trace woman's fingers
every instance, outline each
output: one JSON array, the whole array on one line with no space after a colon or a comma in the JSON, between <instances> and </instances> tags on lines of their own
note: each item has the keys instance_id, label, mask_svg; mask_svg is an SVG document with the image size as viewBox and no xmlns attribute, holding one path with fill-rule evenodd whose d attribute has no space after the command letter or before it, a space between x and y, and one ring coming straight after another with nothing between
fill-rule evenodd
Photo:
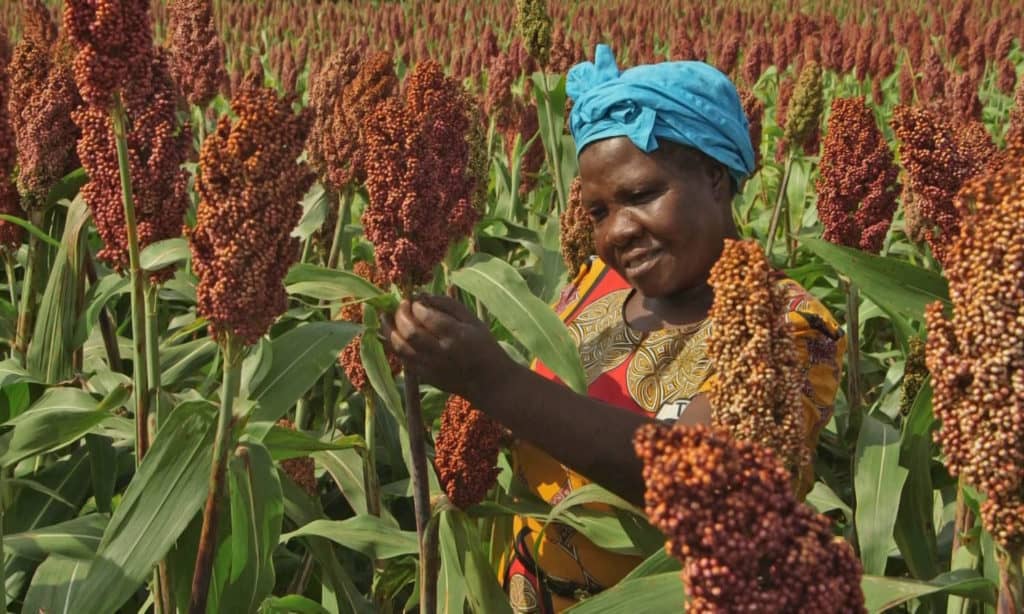
<instances>
[{"instance_id":1,"label":"woman's fingers","mask_svg":"<svg viewBox=\"0 0 1024 614\"><path fill-rule=\"evenodd\" d=\"M399 337L406 347L406 351L411 351L418 354L430 354L442 351L437 338L431 332L417 317L413 310L413 304L408 301L402 301L394 315L394 336Z\"/></svg>"},{"instance_id":2,"label":"woman's fingers","mask_svg":"<svg viewBox=\"0 0 1024 614\"><path fill-rule=\"evenodd\" d=\"M416 297L416 302L430 307L445 314L458 321L468 323L478 320L476 315L469 310L464 304L447 296L435 295L424 295Z\"/></svg>"}]
</instances>

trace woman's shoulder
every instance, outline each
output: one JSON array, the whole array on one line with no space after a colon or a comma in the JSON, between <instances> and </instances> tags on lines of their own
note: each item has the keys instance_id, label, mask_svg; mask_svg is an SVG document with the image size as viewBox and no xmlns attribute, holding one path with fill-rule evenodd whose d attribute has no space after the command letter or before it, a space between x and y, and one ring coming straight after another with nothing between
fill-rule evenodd
<instances>
[{"instance_id":1,"label":"woman's shoulder","mask_svg":"<svg viewBox=\"0 0 1024 614\"><path fill-rule=\"evenodd\" d=\"M838 340L843 334L842 329L832 313L818 298L813 295L798 282L779 273L775 281L776 287L781 290L786 301L787 316L792 326L799 332L803 330L810 332L818 332L834 340Z\"/></svg>"}]
</instances>

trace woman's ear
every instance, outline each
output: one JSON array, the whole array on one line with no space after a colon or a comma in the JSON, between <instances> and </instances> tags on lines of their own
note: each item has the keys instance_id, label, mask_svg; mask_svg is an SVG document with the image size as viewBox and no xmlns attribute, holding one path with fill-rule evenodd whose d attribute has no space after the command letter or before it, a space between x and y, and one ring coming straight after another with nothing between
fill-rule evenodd
<instances>
[{"instance_id":1,"label":"woman's ear","mask_svg":"<svg viewBox=\"0 0 1024 614\"><path fill-rule=\"evenodd\" d=\"M725 166L715 161L709 161L707 168L713 193L718 202L727 203L731 203L734 193L732 178Z\"/></svg>"}]
</instances>

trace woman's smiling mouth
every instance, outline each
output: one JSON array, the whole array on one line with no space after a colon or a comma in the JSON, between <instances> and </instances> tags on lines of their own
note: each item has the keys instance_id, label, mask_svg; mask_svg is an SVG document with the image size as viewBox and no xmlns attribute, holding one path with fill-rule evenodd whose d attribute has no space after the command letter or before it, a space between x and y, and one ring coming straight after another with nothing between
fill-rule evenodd
<instances>
[{"instance_id":1,"label":"woman's smiling mouth","mask_svg":"<svg viewBox=\"0 0 1024 614\"><path fill-rule=\"evenodd\" d=\"M657 248L647 250L628 252L621 260L624 273L631 277L636 277L645 274L655 267L662 253L662 249Z\"/></svg>"}]
</instances>

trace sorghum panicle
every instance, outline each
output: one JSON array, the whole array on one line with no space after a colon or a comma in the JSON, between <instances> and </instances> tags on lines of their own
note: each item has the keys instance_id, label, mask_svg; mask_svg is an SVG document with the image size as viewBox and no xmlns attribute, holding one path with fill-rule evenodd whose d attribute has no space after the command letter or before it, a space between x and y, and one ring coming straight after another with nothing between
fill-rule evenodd
<instances>
[{"instance_id":1,"label":"sorghum panicle","mask_svg":"<svg viewBox=\"0 0 1024 614\"><path fill-rule=\"evenodd\" d=\"M335 54L318 74L310 89L310 105L315 115L308 142L309 159L323 181L334 191L341 192L353 183L365 181L365 167L359 142L359 131L363 116L395 93L397 85L392 56L384 51L364 57L353 48L346 48Z\"/></svg>"},{"instance_id":2,"label":"sorghum panicle","mask_svg":"<svg viewBox=\"0 0 1024 614\"><path fill-rule=\"evenodd\" d=\"M225 66L225 47L217 32L210 0L172 0L167 7L169 36L169 46L171 53L170 69L174 79L190 104L204 106L220 93L227 82Z\"/></svg>"},{"instance_id":3,"label":"sorghum panicle","mask_svg":"<svg viewBox=\"0 0 1024 614\"><path fill-rule=\"evenodd\" d=\"M804 376L788 321L787 301L783 291L773 280L773 272L760 246L754 241L726 240L722 255L710 272L709 283L714 291L713 304L709 312L712 327L706 350L716 374L709 392L713 425L740 440L753 441L775 452L783 464L795 476L809 462L811 453L804 441L806 431L800 386Z\"/></svg>"},{"instance_id":4,"label":"sorghum panicle","mask_svg":"<svg viewBox=\"0 0 1024 614\"><path fill-rule=\"evenodd\" d=\"M824 226L824 238L833 243L877 253L881 248L896 209L901 188L897 181L898 169L893 162L893 155L875 121L873 113L862 98L836 98L832 102L827 134L825 138L816 187L818 192L818 214Z\"/></svg>"},{"instance_id":5,"label":"sorghum panicle","mask_svg":"<svg viewBox=\"0 0 1024 614\"><path fill-rule=\"evenodd\" d=\"M365 117L360 137L365 156L367 176L366 185L371 199L362 216L366 237L374 244L378 267L387 281L408 289L430 279L434 267L442 261L451 243L470 233L479 216L474 200L479 197L481 178L471 139L480 132L471 125L480 118L473 110L468 97L457 82L445 76L440 64L428 59L417 65L406 79L403 95L387 99Z\"/></svg>"},{"instance_id":6,"label":"sorghum panicle","mask_svg":"<svg viewBox=\"0 0 1024 614\"><path fill-rule=\"evenodd\" d=\"M142 81L138 71L148 72L145 67L153 53L153 44L149 3L145 0L67 0L64 7L63 26L78 51L74 63L75 81L84 100L90 105L105 109L110 109L112 96L122 90L131 90L127 83Z\"/></svg>"},{"instance_id":7,"label":"sorghum panicle","mask_svg":"<svg viewBox=\"0 0 1024 614\"><path fill-rule=\"evenodd\" d=\"M751 90L742 89L739 91L742 106L749 123L748 133L749 133L754 152L754 165L755 169L760 168L761 156L761 145L765 105Z\"/></svg>"},{"instance_id":8,"label":"sorghum panicle","mask_svg":"<svg viewBox=\"0 0 1024 614\"><path fill-rule=\"evenodd\" d=\"M127 143L139 245L143 248L156 241L179 236L189 200L187 189L187 173L182 167L189 154L191 139L188 127L179 127L175 114L175 93L164 55L155 53L145 55L146 65L136 61L133 66L137 73L122 93L122 102L129 120ZM129 259L121 186L113 127L109 108L88 104L73 112L72 117L82 133L77 146L78 155L90 178L81 191L93 214L93 219L105 246L96 255L120 272L127 270ZM154 282L166 280L174 271L169 267L151 275Z\"/></svg>"},{"instance_id":9,"label":"sorghum panicle","mask_svg":"<svg viewBox=\"0 0 1024 614\"><path fill-rule=\"evenodd\" d=\"M434 461L443 487L452 503L460 509L466 509L482 501L493 486L500 471L496 466L498 454L505 436L505 429L498 423L480 411L472 408L467 400L457 396L450 396L441 415L441 428L435 444L436 455Z\"/></svg>"},{"instance_id":10,"label":"sorghum panicle","mask_svg":"<svg viewBox=\"0 0 1024 614\"><path fill-rule=\"evenodd\" d=\"M200 200L195 228L188 231L194 269L199 281L197 288L197 308L210 322L211 333L216 337L230 332L247 344L255 342L286 308L287 298L282 281L288 269L298 258L298 240L290 235L302 214L301 199L313 182L314 176L305 163L298 162L308 130L308 116L292 112L290 99L279 99L271 89L250 87L243 89L232 97L232 108L238 120L222 117L215 131L207 137L201 150L196 185Z\"/></svg>"},{"instance_id":11,"label":"sorghum panicle","mask_svg":"<svg viewBox=\"0 0 1024 614\"><path fill-rule=\"evenodd\" d=\"M516 28L524 43L525 48L534 59L542 66L547 66L552 43L551 35L552 21L548 12L546 0L517 0Z\"/></svg>"},{"instance_id":12,"label":"sorghum panicle","mask_svg":"<svg viewBox=\"0 0 1024 614\"><path fill-rule=\"evenodd\" d=\"M949 281L953 316L947 320L941 303L932 303L925 312L928 331L926 362L932 376L934 413L942 425L935 437L944 450L951 473L959 475L987 496L980 509L984 524L1001 546L1019 554L1024 547L1024 340L1024 237L1021 230L1024 208L1024 139L1018 138L1010 142L1003 165L993 167L969 181L954 201L964 220L958 236L950 246L944 272Z\"/></svg>"},{"instance_id":13,"label":"sorghum panicle","mask_svg":"<svg viewBox=\"0 0 1024 614\"><path fill-rule=\"evenodd\" d=\"M281 468L287 476L309 495L315 497L318 491L315 475L315 460L310 456L304 456L302 457L286 459L280 461ZM290 430L296 430L295 424L286 418L282 418L276 422L277 426Z\"/></svg>"},{"instance_id":14,"label":"sorghum panicle","mask_svg":"<svg viewBox=\"0 0 1024 614\"><path fill-rule=\"evenodd\" d=\"M946 249L958 234L960 227L960 215L953 205L953 198L964 183L983 169L996 151L981 123L956 124L950 119L933 111L900 105L894 109L891 124L899 144L900 161L907 175L905 184L909 193L904 198L908 234L914 239L927 241L934 255L944 266L947 262Z\"/></svg>"},{"instance_id":15,"label":"sorghum panicle","mask_svg":"<svg viewBox=\"0 0 1024 614\"><path fill-rule=\"evenodd\" d=\"M683 561L682 576L688 598L685 611L694 613L767 612L865 612L860 582L862 569L850 545L832 535L830 520L796 499L790 489L790 475L770 450L754 442L738 441L724 433L705 427L654 423L642 426L634 436L634 449L644 465L645 509L650 521L667 536L667 552Z\"/></svg>"},{"instance_id":16,"label":"sorghum panicle","mask_svg":"<svg viewBox=\"0 0 1024 614\"><path fill-rule=\"evenodd\" d=\"M72 72L73 51L66 37L57 38L57 28L45 6L37 0L26 4L23 21L25 25L22 39L15 50L10 70L11 84L10 113L18 155L18 188L29 207L39 204L56 181L79 165L75 148L81 132L72 119L72 113L82 105Z\"/></svg>"},{"instance_id":17,"label":"sorghum panicle","mask_svg":"<svg viewBox=\"0 0 1024 614\"><path fill-rule=\"evenodd\" d=\"M560 216L560 239L561 253L569 272L570 279L574 277L596 252L593 236L593 224L589 214L582 205L581 196L581 178L575 177L571 185L567 208Z\"/></svg>"},{"instance_id":18,"label":"sorghum panicle","mask_svg":"<svg viewBox=\"0 0 1024 614\"><path fill-rule=\"evenodd\" d=\"M0 29L0 213L23 217L19 196L13 181L13 175L16 158L15 141L8 117L8 95L10 87L6 59L8 55L8 42L5 30ZM0 248L15 249L20 245L23 234L21 227L6 221L0 220Z\"/></svg>"},{"instance_id":19,"label":"sorghum panicle","mask_svg":"<svg viewBox=\"0 0 1024 614\"><path fill-rule=\"evenodd\" d=\"M793 91L792 97L787 108L784 130L784 139L792 146L798 146L805 147L816 138L824 103L822 85L822 73L820 65L816 62L808 62L801 71Z\"/></svg>"}]
</instances>

